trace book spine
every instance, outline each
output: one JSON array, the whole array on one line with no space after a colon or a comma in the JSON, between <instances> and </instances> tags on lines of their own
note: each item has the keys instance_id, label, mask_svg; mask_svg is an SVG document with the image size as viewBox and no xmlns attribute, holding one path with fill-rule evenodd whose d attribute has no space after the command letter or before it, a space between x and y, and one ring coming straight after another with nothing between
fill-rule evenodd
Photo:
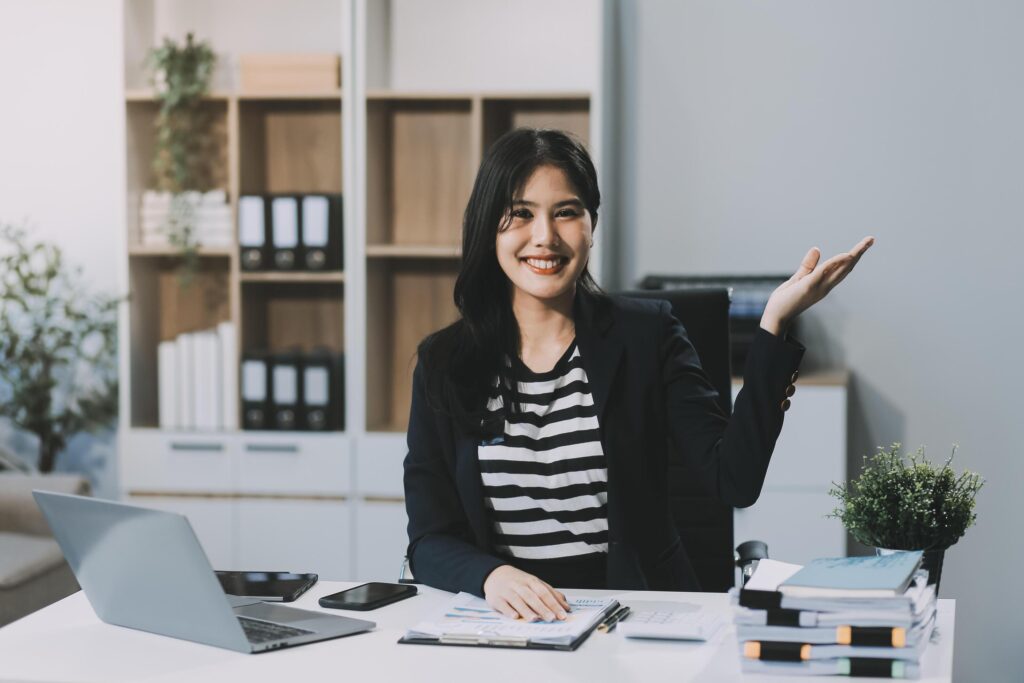
<instances>
[{"instance_id":1,"label":"book spine","mask_svg":"<svg viewBox=\"0 0 1024 683\"><path fill-rule=\"evenodd\" d=\"M743 649L743 656L750 659L758 659L766 661L799 662L808 660L811 656L811 645L803 643L766 641L745 641Z\"/></svg>"}]
</instances>

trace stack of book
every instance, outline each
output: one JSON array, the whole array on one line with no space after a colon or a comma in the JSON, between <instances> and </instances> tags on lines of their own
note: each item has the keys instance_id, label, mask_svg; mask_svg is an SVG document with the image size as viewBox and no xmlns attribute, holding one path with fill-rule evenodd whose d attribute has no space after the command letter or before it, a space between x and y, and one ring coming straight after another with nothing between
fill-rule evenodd
<instances>
[{"instance_id":1,"label":"stack of book","mask_svg":"<svg viewBox=\"0 0 1024 683\"><path fill-rule=\"evenodd\" d=\"M238 367L236 359L236 331L232 322L222 322L214 329L204 330L178 335L175 339L161 342L158 347L158 413L159 425L161 429L213 430L232 430L238 428Z\"/></svg>"},{"instance_id":2,"label":"stack of book","mask_svg":"<svg viewBox=\"0 0 1024 683\"><path fill-rule=\"evenodd\" d=\"M738 604L735 620L743 672L779 675L840 675L914 679L920 676L920 659L932 636L936 619L936 599L934 587L927 584L927 572L920 569L921 553L917 551L874 557L826 558L813 561L805 567L764 559L742 590L732 589L733 602Z\"/></svg>"},{"instance_id":3,"label":"stack of book","mask_svg":"<svg viewBox=\"0 0 1024 683\"><path fill-rule=\"evenodd\" d=\"M176 196L169 192L147 191L143 193L140 217L139 243L144 246L169 246L169 235L174 226L180 224L191 224L193 237L199 245L210 247L232 247L234 239L231 208L227 200L227 193L223 190L213 190L208 192L186 192Z\"/></svg>"}]
</instances>

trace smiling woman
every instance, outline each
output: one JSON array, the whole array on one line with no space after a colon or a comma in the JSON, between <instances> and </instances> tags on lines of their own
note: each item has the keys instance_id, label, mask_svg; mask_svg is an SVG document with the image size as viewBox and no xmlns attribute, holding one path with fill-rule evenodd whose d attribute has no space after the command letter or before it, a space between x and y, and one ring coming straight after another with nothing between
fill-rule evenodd
<instances>
[{"instance_id":1,"label":"smiling woman","mask_svg":"<svg viewBox=\"0 0 1024 683\"><path fill-rule=\"evenodd\" d=\"M750 506L759 496L804 348L785 334L788 323L842 280L873 241L868 237L852 250L821 263L817 248L809 251L795 274L772 294L751 351L733 416L724 415L683 327L671 314L668 302L610 297L600 291L586 269L601 204L595 169L583 145L561 132L520 128L499 138L488 151L477 176L463 220L463 259L453 295L462 318L422 341L414 377L405 474L410 544L408 554L417 579L444 590L475 592L509 617L564 619L569 603L556 587L629 589L700 590L670 515L666 482L669 446L701 473L705 487L733 507Z\"/></svg>"}]
</instances>

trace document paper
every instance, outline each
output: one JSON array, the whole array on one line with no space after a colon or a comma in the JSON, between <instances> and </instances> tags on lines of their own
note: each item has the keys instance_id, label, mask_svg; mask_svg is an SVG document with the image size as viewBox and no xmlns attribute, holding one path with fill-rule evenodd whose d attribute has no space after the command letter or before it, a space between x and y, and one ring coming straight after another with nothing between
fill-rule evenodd
<instances>
[{"instance_id":1,"label":"document paper","mask_svg":"<svg viewBox=\"0 0 1024 683\"><path fill-rule=\"evenodd\" d=\"M511 619L494 610L482 599L468 593L458 593L446 607L443 613L431 615L430 619L419 623L407 633L407 637L425 637L438 638L456 636L487 638L522 638L530 642L557 645L571 643L590 629L616 600L612 598L568 597L570 609L566 620L549 622L541 621L531 622Z\"/></svg>"}]
</instances>

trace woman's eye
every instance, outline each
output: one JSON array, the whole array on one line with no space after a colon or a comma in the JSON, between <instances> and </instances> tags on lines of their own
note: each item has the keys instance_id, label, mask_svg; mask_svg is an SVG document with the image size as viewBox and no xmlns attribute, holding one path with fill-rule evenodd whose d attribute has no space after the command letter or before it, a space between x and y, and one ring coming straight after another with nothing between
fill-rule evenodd
<instances>
[{"instance_id":1,"label":"woman's eye","mask_svg":"<svg viewBox=\"0 0 1024 683\"><path fill-rule=\"evenodd\" d=\"M511 215L514 218L526 219L532 216L528 210L524 209L519 209L512 211Z\"/></svg>"},{"instance_id":2,"label":"woman's eye","mask_svg":"<svg viewBox=\"0 0 1024 683\"><path fill-rule=\"evenodd\" d=\"M561 209L556 215L559 217L575 217L579 215L575 209Z\"/></svg>"}]
</instances>

